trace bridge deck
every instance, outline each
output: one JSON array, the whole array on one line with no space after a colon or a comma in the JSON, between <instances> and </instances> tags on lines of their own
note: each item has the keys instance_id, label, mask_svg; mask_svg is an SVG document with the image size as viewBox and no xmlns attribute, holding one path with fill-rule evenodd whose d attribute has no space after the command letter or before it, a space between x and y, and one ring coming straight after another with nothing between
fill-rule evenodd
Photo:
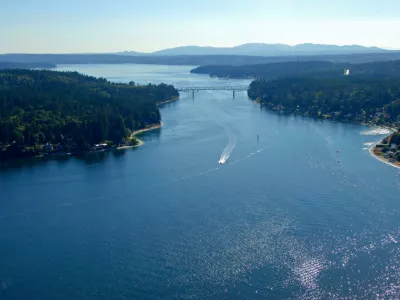
<instances>
[{"instance_id":1,"label":"bridge deck","mask_svg":"<svg viewBox=\"0 0 400 300\"><path fill-rule=\"evenodd\" d=\"M249 87L249 86L244 85L241 85L237 86L199 86L185 87L177 88L178 91L183 92L189 92L204 91L209 90L228 91L247 91Z\"/></svg>"}]
</instances>

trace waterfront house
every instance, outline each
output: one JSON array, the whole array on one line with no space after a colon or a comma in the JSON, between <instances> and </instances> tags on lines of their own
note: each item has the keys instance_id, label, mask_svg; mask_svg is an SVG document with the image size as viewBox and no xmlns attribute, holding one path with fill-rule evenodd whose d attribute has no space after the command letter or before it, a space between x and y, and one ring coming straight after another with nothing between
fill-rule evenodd
<instances>
[{"instance_id":1,"label":"waterfront house","mask_svg":"<svg viewBox=\"0 0 400 300\"><path fill-rule=\"evenodd\" d=\"M101 143L103 144L98 144L92 145L94 146L90 149L93 151L98 151L107 149L107 144L105 143Z\"/></svg>"},{"instance_id":2,"label":"waterfront house","mask_svg":"<svg viewBox=\"0 0 400 300\"><path fill-rule=\"evenodd\" d=\"M384 158L388 159L393 157L395 153L392 151L388 151L384 156Z\"/></svg>"},{"instance_id":3,"label":"waterfront house","mask_svg":"<svg viewBox=\"0 0 400 300\"><path fill-rule=\"evenodd\" d=\"M50 143L46 143L44 146L44 150L47 151L53 151L53 148L51 144Z\"/></svg>"}]
</instances>

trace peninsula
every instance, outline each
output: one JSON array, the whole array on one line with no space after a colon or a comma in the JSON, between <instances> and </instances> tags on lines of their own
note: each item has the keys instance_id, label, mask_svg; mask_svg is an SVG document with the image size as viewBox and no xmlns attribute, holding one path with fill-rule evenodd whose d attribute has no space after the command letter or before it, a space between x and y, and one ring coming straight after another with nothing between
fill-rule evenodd
<instances>
[{"instance_id":1,"label":"peninsula","mask_svg":"<svg viewBox=\"0 0 400 300\"><path fill-rule=\"evenodd\" d=\"M400 128L388 137L385 138L371 147L370 153L379 159L400 169Z\"/></svg>"},{"instance_id":2,"label":"peninsula","mask_svg":"<svg viewBox=\"0 0 400 300\"><path fill-rule=\"evenodd\" d=\"M140 143L131 132L161 124L161 116L157 104L179 97L179 93L173 86L164 84L156 85L138 85L133 82L127 84L117 83L112 83L103 78L98 78L82 75L76 72L59 72L43 70L0 70L0 160L43 155L79 155L87 151L101 151L122 146L133 146Z\"/></svg>"}]
</instances>

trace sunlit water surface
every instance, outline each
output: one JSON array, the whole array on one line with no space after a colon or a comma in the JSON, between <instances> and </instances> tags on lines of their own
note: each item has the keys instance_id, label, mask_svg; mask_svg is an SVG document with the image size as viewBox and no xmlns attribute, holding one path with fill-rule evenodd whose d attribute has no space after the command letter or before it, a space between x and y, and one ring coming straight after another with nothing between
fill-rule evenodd
<instances>
[{"instance_id":1,"label":"sunlit water surface","mask_svg":"<svg viewBox=\"0 0 400 300\"><path fill-rule=\"evenodd\" d=\"M181 93L181 100L160 107L164 125L161 129L140 135L145 145L136 149L105 153L80 159L34 160L9 164L0 169L0 299L270 299L295 298L398 298L400 294L400 196L399 171L371 157L367 148L388 132L359 125L335 123L273 113L262 109L247 98L245 92L237 93L234 99L229 91L204 91L194 95ZM141 84L163 82L180 86L200 85L204 86L249 84L249 80L220 80L189 73L190 67L131 65L60 65L59 70L72 70L121 82L134 81Z\"/></svg>"}]
</instances>

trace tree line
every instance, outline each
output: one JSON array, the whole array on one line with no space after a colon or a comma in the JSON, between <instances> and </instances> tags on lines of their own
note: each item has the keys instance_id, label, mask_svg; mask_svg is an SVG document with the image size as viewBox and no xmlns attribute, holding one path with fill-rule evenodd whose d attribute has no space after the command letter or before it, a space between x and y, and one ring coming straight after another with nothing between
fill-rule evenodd
<instances>
[{"instance_id":1,"label":"tree line","mask_svg":"<svg viewBox=\"0 0 400 300\"><path fill-rule=\"evenodd\" d=\"M399 146L400 146L400 129L399 127L399 131L394 133L393 134L391 137L391 143L393 143ZM400 162L400 159L398 159L399 160Z\"/></svg>"},{"instance_id":2,"label":"tree line","mask_svg":"<svg viewBox=\"0 0 400 300\"><path fill-rule=\"evenodd\" d=\"M384 78L378 79L350 77L326 78L310 78L306 77L300 78L290 78L271 80L267 81L262 79L253 81L250 85L248 92L249 97L260 102L264 106L274 109L288 111L316 117L332 118L340 120L353 120L363 122L370 122L378 124L396 124L400 126L400 90L399 79L395 78Z\"/></svg>"},{"instance_id":3,"label":"tree line","mask_svg":"<svg viewBox=\"0 0 400 300\"><path fill-rule=\"evenodd\" d=\"M82 75L76 72L59 72L43 70L0 70L0 159L37 155L42 152L45 145L58 145L62 148L79 152L89 149L91 145L107 141L111 143L118 144L130 135L132 130L140 129L150 125L160 123L161 118L157 104L179 96L178 92L173 86L164 84L156 85L138 85L133 82L128 84L118 83L112 83L103 78L98 78Z\"/></svg>"},{"instance_id":4,"label":"tree line","mask_svg":"<svg viewBox=\"0 0 400 300\"><path fill-rule=\"evenodd\" d=\"M251 64L238 66L232 65L209 65L201 66L191 70L192 73L203 74L208 74L212 77L232 78L273 79L279 79L293 77L314 77L319 78L344 77L344 71L350 69L350 76L364 78L379 78L400 77L400 60L387 61L383 62L378 61L358 64L343 63L337 63L326 61L315 61L297 61L279 62L264 64Z\"/></svg>"}]
</instances>

